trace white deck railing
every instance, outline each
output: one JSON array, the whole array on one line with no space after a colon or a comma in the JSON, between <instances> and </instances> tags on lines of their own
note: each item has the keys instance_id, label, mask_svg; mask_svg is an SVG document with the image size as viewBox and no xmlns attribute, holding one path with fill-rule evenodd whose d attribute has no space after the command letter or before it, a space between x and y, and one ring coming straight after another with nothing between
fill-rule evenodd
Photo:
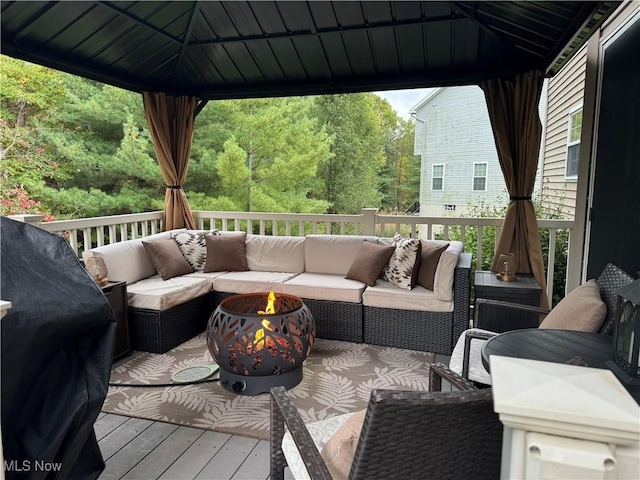
<instances>
[{"instance_id":1,"label":"white deck railing","mask_svg":"<svg viewBox=\"0 0 640 480\"><path fill-rule=\"evenodd\" d=\"M289 235L324 234L393 236L396 231L408 236L425 239L446 239L459 238L466 246L469 235L475 235L476 243L475 260L476 269L483 269L483 242L487 234L499 236L503 219L495 218L442 217L430 217L399 215L378 215L376 209L363 209L361 214L351 215L277 213L193 211L198 228L241 231L257 233L264 235ZM52 233L63 235L77 254L81 255L84 250L129 239L139 238L162 231L163 211L39 223L40 216L17 216L24 221L34 223ZM561 230L568 231L568 247L570 249L574 226L574 221L538 219L539 228L549 230L548 241L541 247L549 252L547 266L547 295L552 298L557 233ZM567 273L578 267L567 263L566 267ZM568 263L572 257L567 255Z\"/></svg>"}]
</instances>

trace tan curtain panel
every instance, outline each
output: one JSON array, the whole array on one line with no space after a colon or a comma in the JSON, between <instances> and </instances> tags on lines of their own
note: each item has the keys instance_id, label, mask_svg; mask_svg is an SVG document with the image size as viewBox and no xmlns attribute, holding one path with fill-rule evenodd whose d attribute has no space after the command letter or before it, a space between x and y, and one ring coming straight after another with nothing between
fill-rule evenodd
<instances>
[{"instance_id":1,"label":"tan curtain panel","mask_svg":"<svg viewBox=\"0 0 640 480\"><path fill-rule=\"evenodd\" d=\"M484 92L500 163L510 198L492 266L492 271L499 271L498 254L514 252L519 272L532 273L542 288L541 306L548 308L549 304L546 292L546 282L541 243L536 216L531 197L534 188L542 130L538 109L542 86L544 78L542 72L535 71L516 76L511 80L495 79L482 82L481 87Z\"/></svg>"},{"instance_id":2,"label":"tan curtain panel","mask_svg":"<svg viewBox=\"0 0 640 480\"><path fill-rule=\"evenodd\" d=\"M159 93L143 92L143 100L145 113L164 181L167 188L165 195L164 222L164 230L168 230L185 227L191 229L195 229L195 223L185 194L182 188L186 177L190 154L198 99L194 97L186 96L174 97Z\"/></svg>"}]
</instances>

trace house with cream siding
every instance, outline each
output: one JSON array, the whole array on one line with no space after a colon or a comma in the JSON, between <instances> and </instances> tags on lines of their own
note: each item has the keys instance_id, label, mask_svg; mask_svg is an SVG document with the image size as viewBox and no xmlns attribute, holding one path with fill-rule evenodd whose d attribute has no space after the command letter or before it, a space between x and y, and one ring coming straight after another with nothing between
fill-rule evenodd
<instances>
[{"instance_id":1,"label":"house with cream siding","mask_svg":"<svg viewBox=\"0 0 640 480\"><path fill-rule=\"evenodd\" d=\"M414 154L421 156L420 211L421 216L460 216L468 213L470 205L482 203L493 206L507 205L508 196L504 179L499 163L494 139L483 92L477 85L436 88L411 109L411 114L415 121L415 131ZM546 91L543 91L541 102L541 119L545 116ZM535 189L539 190L539 175Z\"/></svg>"},{"instance_id":2,"label":"house with cream siding","mask_svg":"<svg viewBox=\"0 0 640 480\"><path fill-rule=\"evenodd\" d=\"M543 181L543 198L549 207L560 212L568 219L573 219L575 215L576 196L580 155L583 109L587 60L587 46L585 45L574 56L564 68L548 81L548 102L542 171Z\"/></svg>"}]
</instances>

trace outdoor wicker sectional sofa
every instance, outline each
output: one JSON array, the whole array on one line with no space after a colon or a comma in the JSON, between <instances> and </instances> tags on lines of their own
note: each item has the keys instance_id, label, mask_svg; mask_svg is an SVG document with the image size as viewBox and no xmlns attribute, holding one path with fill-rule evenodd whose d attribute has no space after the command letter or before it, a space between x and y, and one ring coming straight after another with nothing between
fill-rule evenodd
<instances>
[{"instance_id":1,"label":"outdoor wicker sectional sofa","mask_svg":"<svg viewBox=\"0 0 640 480\"><path fill-rule=\"evenodd\" d=\"M302 297L316 319L317 337L450 354L459 336L468 326L469 313L471 256L462 252L463 244L451 241L437 264L432 291L418 285L411 289L399 288L379 278L373 287L345 277L365 241L387 244L391 239L368 236L330 235L285 236L247 235L244 241L247 270L203 272L202 269L165 280L158 275L143 243L174 238L193 238L208 232L181 229L99 247L84 252L83 257L98 256L103 258L111 281L126 281L129 301L128 316L132 345L135 350L163 353L203 331L210 315L221 300L232 294L273 291ZM245 235L241 232L216 232L220 236Z\"/></svg>"}]
</instances>

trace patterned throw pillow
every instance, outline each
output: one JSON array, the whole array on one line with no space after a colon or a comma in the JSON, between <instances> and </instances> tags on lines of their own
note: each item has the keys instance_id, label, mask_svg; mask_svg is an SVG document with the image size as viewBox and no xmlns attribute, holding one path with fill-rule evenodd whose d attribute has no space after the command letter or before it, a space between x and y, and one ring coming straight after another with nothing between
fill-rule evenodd
<instances>
[{"instance_id":1,"label":"patterned throw pillow","mask_svg":"<svg viewBox=\"0 0 640 480\"><path fill-rule=\"evenodd\" d=\"M213 230L211 231L198 231L176 232L172 233L171 236L178 246L182 254L190 265L194 268L194 270L203 272L206 260L206 249L205 234L220 235L219 230Z\"/></svg>"},{"instance_id":2,"label":"patterned throw pillow","mask_svg":"<svg viewBox=\"0 0 640 480\"><path fill-rule=\"evenodd\" d=\"M395 246L395 250L383 272L382 278L387 281L400 288L407 289L411 289L415 283L413 280L417 259L420 253L421 245L419 239L410 239L404 238L398 233L396 233L391 244Z\"/></svg>"}]
</instances>

